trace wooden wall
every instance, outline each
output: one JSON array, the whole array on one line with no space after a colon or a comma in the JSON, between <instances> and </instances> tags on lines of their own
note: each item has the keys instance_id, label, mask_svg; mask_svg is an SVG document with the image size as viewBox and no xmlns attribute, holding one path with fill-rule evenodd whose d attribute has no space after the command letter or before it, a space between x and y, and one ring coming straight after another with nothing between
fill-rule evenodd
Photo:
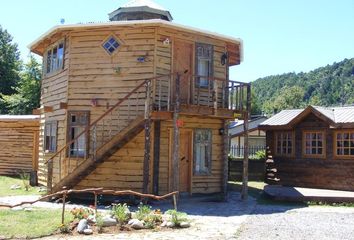
<instances>
[{"instance_id":1,"label":"wooden wall","mask_svg":"<svg viewBox=\"0 0 354 240\"><path fill-rule=\"evenodd\" d=\"M38 152L37 150L39 126L39 120L37 117L33 119L22 119L18 120L12 119L0 119L0 175L11 175L21 173L21 171L28 172L32 170L37 170L38 158Z\"/></svg>"},{"instance_id":2,"label":"wooden wall","mask_svg":"<svg viewBox=\"0 0 354 240\"><path fill-rule=\"evenodd\" d=\"M267 131L267 145L271 152L272 160L267 165L268 172L273 168L277 170L274 175L272 174L267 177L267 182L271 184L280 184L288 186L293 186L343 190L354 191L354 159L339 159L333 157L333 138L335 129L330 128L328 124L315 116L310 114L293 129L295 133L295 157L279 157L273 154L274 152L274 131ZM302 156L302 150L303 146L302 141L302 132L305 130L326 130L326 154L325 158L306 158ZM273 181L276 177L280 181Z\"/></svg>"}]
</instances>

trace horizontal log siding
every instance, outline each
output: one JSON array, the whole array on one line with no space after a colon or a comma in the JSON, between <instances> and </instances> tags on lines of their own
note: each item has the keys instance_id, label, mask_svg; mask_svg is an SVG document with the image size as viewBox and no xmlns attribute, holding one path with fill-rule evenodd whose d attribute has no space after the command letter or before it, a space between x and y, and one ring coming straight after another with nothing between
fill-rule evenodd
<instances>
[{"instance_id":1,"label":"horizontal log siding","mask_svg":"<svg viewBox=\"0 0 354 240\"><path fill-rule=\"evenodd\" d=\"M37 159L37 151L33 148L36 148L35 142L35 138L38 133L39 127L39 120L28 121L28 120L23 121L19 120L14 121L0 120L0 175L11 175L19 173L23 171L30 172L28 171L35 170L33 168Z\"/></svg>"},{"instance_id":2,"label":"horizontal log siding","mask_svg":"<svg viewBox=\"0 0 354 240\"><path fill-rule=\"evenodd\" d=\"M330 128L328 124L319 119L315 116L311 114L300 122L295 128L295 157L289 158L274 156L274 131L267 131L267 145L271 151L270 155L272 155L273 161L267 164L267 170L276 169L274 176L268 177L269 183L273 183L273 178L277 178L281 181L275 183L290 186L307 187L314 188L333 189L354 191L354 159L341 159L333 158L333 136L335 129ZM322 130L326 132L326 154L325 158L305 158L302 154L303 147L302 140L302 134L304 130L309 130L313 131Z\"/></svg>"}]
</instances>

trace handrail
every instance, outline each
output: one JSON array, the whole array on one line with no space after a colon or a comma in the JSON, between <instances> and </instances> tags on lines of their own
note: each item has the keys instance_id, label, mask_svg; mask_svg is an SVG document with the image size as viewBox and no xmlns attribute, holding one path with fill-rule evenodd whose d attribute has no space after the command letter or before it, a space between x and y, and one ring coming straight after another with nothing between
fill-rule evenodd
<instances>
[{"instance_id":1,"label":"handrail","mask_svg":"<svg viewBox=\"0 0 354 240\"><path fill-rule=\"evenodd\" d=\"M98 118L89 125L79 134L73 139L72 140L68 142L53 155L46 161L45 160L45 164L52 160L56 157L64 150L67 148L76 141L83 135L89 132L91 128L120 105L126 100L134 93L148 82L154 80L164 77L171 76L171 74L167 74L165 75L157 76L145 80L131 91L123 98L121 99L114 105Z\"/></svg>"}]
</instances>

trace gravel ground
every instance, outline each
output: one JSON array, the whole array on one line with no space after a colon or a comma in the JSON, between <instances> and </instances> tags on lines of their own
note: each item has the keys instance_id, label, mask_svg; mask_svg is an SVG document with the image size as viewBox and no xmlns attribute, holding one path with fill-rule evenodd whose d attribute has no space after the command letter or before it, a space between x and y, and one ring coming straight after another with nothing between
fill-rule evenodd
<instances>
[{"instance_id":1,"label":"gravel ground","mask_svg":"<svg viewBox=\"0 0 354 240\"><path fill-rule=\"evenodd\" d=\"M354 208L318 206L298 208L279 206L257 205L254 211L240 227L235 235L236 239L242 239L246 240L251 239L270 239L293 240L304 239L309 240L313 239L320 240L338 239L345 240L354 239Z\"/></svg>"}]
</instances>

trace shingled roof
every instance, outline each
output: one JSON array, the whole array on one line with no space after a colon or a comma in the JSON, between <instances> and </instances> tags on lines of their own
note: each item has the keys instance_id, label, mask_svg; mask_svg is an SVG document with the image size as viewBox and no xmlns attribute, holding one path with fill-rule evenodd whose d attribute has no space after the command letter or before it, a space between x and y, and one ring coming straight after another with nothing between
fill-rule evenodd
<instances>
[{"instance_id":1,"label":"shingled roof","mask_svg":"<svg viewBox=\"0 0 354 240\"><path fill-rule=\"evenodd\" d=\"M310 113L312 113L323 120L327 122L334 127L354 127L354 106L336 107L328 107L310 106L306 107L308 108L302 109L284 110L273 116L259 125L262 128L287 127L291 127L299 121L304 117L306 117Z\"/></svg>"}]
</instances>

